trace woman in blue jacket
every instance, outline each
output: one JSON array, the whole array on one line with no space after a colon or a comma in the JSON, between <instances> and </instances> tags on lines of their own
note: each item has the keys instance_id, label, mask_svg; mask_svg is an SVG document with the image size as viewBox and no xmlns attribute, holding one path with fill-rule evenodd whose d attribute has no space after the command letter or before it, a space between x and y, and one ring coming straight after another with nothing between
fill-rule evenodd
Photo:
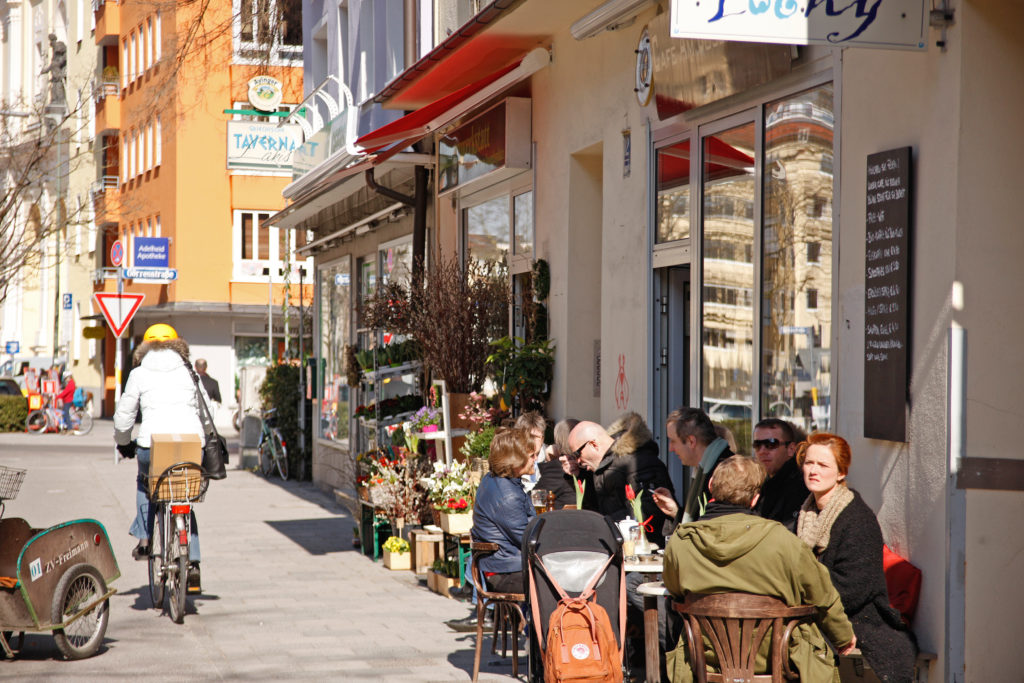
<instances>
[{"instance_id":1,"label":"woman in blue jacket","mask_svg":"<svg viewBox=\"0 0 1024 683\"><path fill-rule=\"evenodd\" d=\"M536 455L529 432L522 429L508 429L497 432L490 445L489 472L485 474L477 490L471 535L474 541L498 544L498 551L480 559L479 566L491 591L498 592L523 593L524 585L522 570L521 545L524 532L529 521L535 514L531 501L524 489L521 477L533 472Z\"/></svg>"}]
</instances>

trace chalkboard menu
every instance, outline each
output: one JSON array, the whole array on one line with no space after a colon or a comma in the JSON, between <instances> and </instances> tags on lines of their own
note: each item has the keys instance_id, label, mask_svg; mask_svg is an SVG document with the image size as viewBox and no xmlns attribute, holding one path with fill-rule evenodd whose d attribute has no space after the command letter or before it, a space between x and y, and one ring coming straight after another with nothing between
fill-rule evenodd
<instances>
[{"instance_id":1,"label":"chalkboard menu","mask_svg":"<svg viewBox=\"0 0 1024 683\"><path fill-rule=\"evenodd\" d=\"M864 357L864 437L896 441L906 441L906 409L909 382L910 306L910 247L912 191L911 178L912 148L907 147L872 154L867 157Z\"/></svg>"}]
</instances>

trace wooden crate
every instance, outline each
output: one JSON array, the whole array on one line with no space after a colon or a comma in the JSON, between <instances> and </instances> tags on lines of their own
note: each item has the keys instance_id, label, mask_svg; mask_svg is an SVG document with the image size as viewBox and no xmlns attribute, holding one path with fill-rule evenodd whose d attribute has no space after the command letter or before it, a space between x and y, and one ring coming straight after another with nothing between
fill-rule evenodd
<instances>
[{"instance_id":1,"label":"wooden crate","mask_svg":"<svg viewBox=\"0 0 1024 683\"><path fill-rule=\"evenodd\" d=\"M432 591L447 598L451 598L448 589L459 585L458 579L449 577L442 573L432 570L427 573L428 588Z\"/></svg>"},{"instance_id":2,"label":"wooden crate","mask_svg":"<svg viewBox=\"0 0 1024 683\"><path fill-rule=\"evenodd\" d=\"M413 571L420 574L430 571L435 560L442 556L442 550L443 534L422 530L412 530L410 534L410 544L412 552L412 567Z\"/></svg>"},{"instance_id":3,"label":"wooden crate","mask_svg":"<svg viewBox=\"0 0 1024 683\"><path fill-rule=\"evenodd\" d=\"M406 552L396 553L384 549L383 560L385 567L392 570L407 570L411 569L411 553L407 551Z\"/></svg>"}]
</instances>

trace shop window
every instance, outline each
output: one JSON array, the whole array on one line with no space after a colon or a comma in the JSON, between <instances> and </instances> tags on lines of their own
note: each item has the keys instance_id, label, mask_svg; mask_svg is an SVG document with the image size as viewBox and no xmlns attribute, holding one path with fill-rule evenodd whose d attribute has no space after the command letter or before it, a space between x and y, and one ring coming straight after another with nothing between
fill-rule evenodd
<instances>
[{"instance_id":1,"label":"shop window","mask_svg":"<svg viewBox=\"0 0 1024 683\"><path fill-rule=\"evenodd\" d=\"M657 151L656 243L660 243L689 238L690 234L690 140L687 139Z\"/></svg>"},{"instance_id":2,"label":"shop window","mask_svg":"<svg viewBox=\"0 0 1024 683\"><path fill-rule=\"evenodd\" d=\"M465 209L464 218L467 256L482 262L495 263L505 263L510 251L511 229L509 211L509 196L503 195Z\"/></svg>"},{"instance_id":3,"label":"shop window","mask_svg":"<svg viewBox=\"0 0 1024 683\"><path fill-rule=\"evenodd\" d=\"M829 83L765 105L764 157L766 166L778 170L763 177L764 206L761 332L762 373L761 414L786 418L804 430L828 429L831 382L828 359L831 334L831 249L822 249L833 241L831 211L833 184L833 87ZM807 259L792 258L804 246ZM798 309L796 300L806 305Z\"/></svg>"},{"instance_id":4,"label":"shop window","mask_svg":"<svg viewBox=\"0 0 1024 683\"><path fill-rule=\"evenodd\" d=\"M350 342L351 298L351 257L344 257L341 261L321 267L318 271L319 311L320 328L319 341L320 347L318 355L320 364L319 381L319 418L316 430L320 438L338 441L348 441L350 420L349 401L350 389L346 379L345 348Z\"/></svg>"},{"instance_id":5,"label":"shop window","mask_svg":"<svg viewBox=\"0 0 1024 683\"><path fill-rule=\"evenodd\" d=\"M513 197L513 253L510 263L510 270L514 273L523 272L530 269L533 259L535 234L534 223L534 213L533 190L518 194Z\"/></svg>"}]
</instances>

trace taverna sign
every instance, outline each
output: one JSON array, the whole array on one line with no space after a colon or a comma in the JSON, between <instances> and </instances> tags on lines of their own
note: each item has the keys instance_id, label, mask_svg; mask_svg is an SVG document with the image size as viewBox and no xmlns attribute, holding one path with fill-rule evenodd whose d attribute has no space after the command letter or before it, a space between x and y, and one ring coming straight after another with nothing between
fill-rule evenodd
<instances>
[{"instance_id":1,"label":"taverna sign","mask_svg":"<svg viewBox=\"0 0 1024 683\"><path fill-rule=\"evenodd\" d=\"M840 47L856 47L923 50L926 46L928 23L927 0L671 0L671 34L673 38L680 38L807 45L818 44Z\"/></svg>"}]
</instances>

